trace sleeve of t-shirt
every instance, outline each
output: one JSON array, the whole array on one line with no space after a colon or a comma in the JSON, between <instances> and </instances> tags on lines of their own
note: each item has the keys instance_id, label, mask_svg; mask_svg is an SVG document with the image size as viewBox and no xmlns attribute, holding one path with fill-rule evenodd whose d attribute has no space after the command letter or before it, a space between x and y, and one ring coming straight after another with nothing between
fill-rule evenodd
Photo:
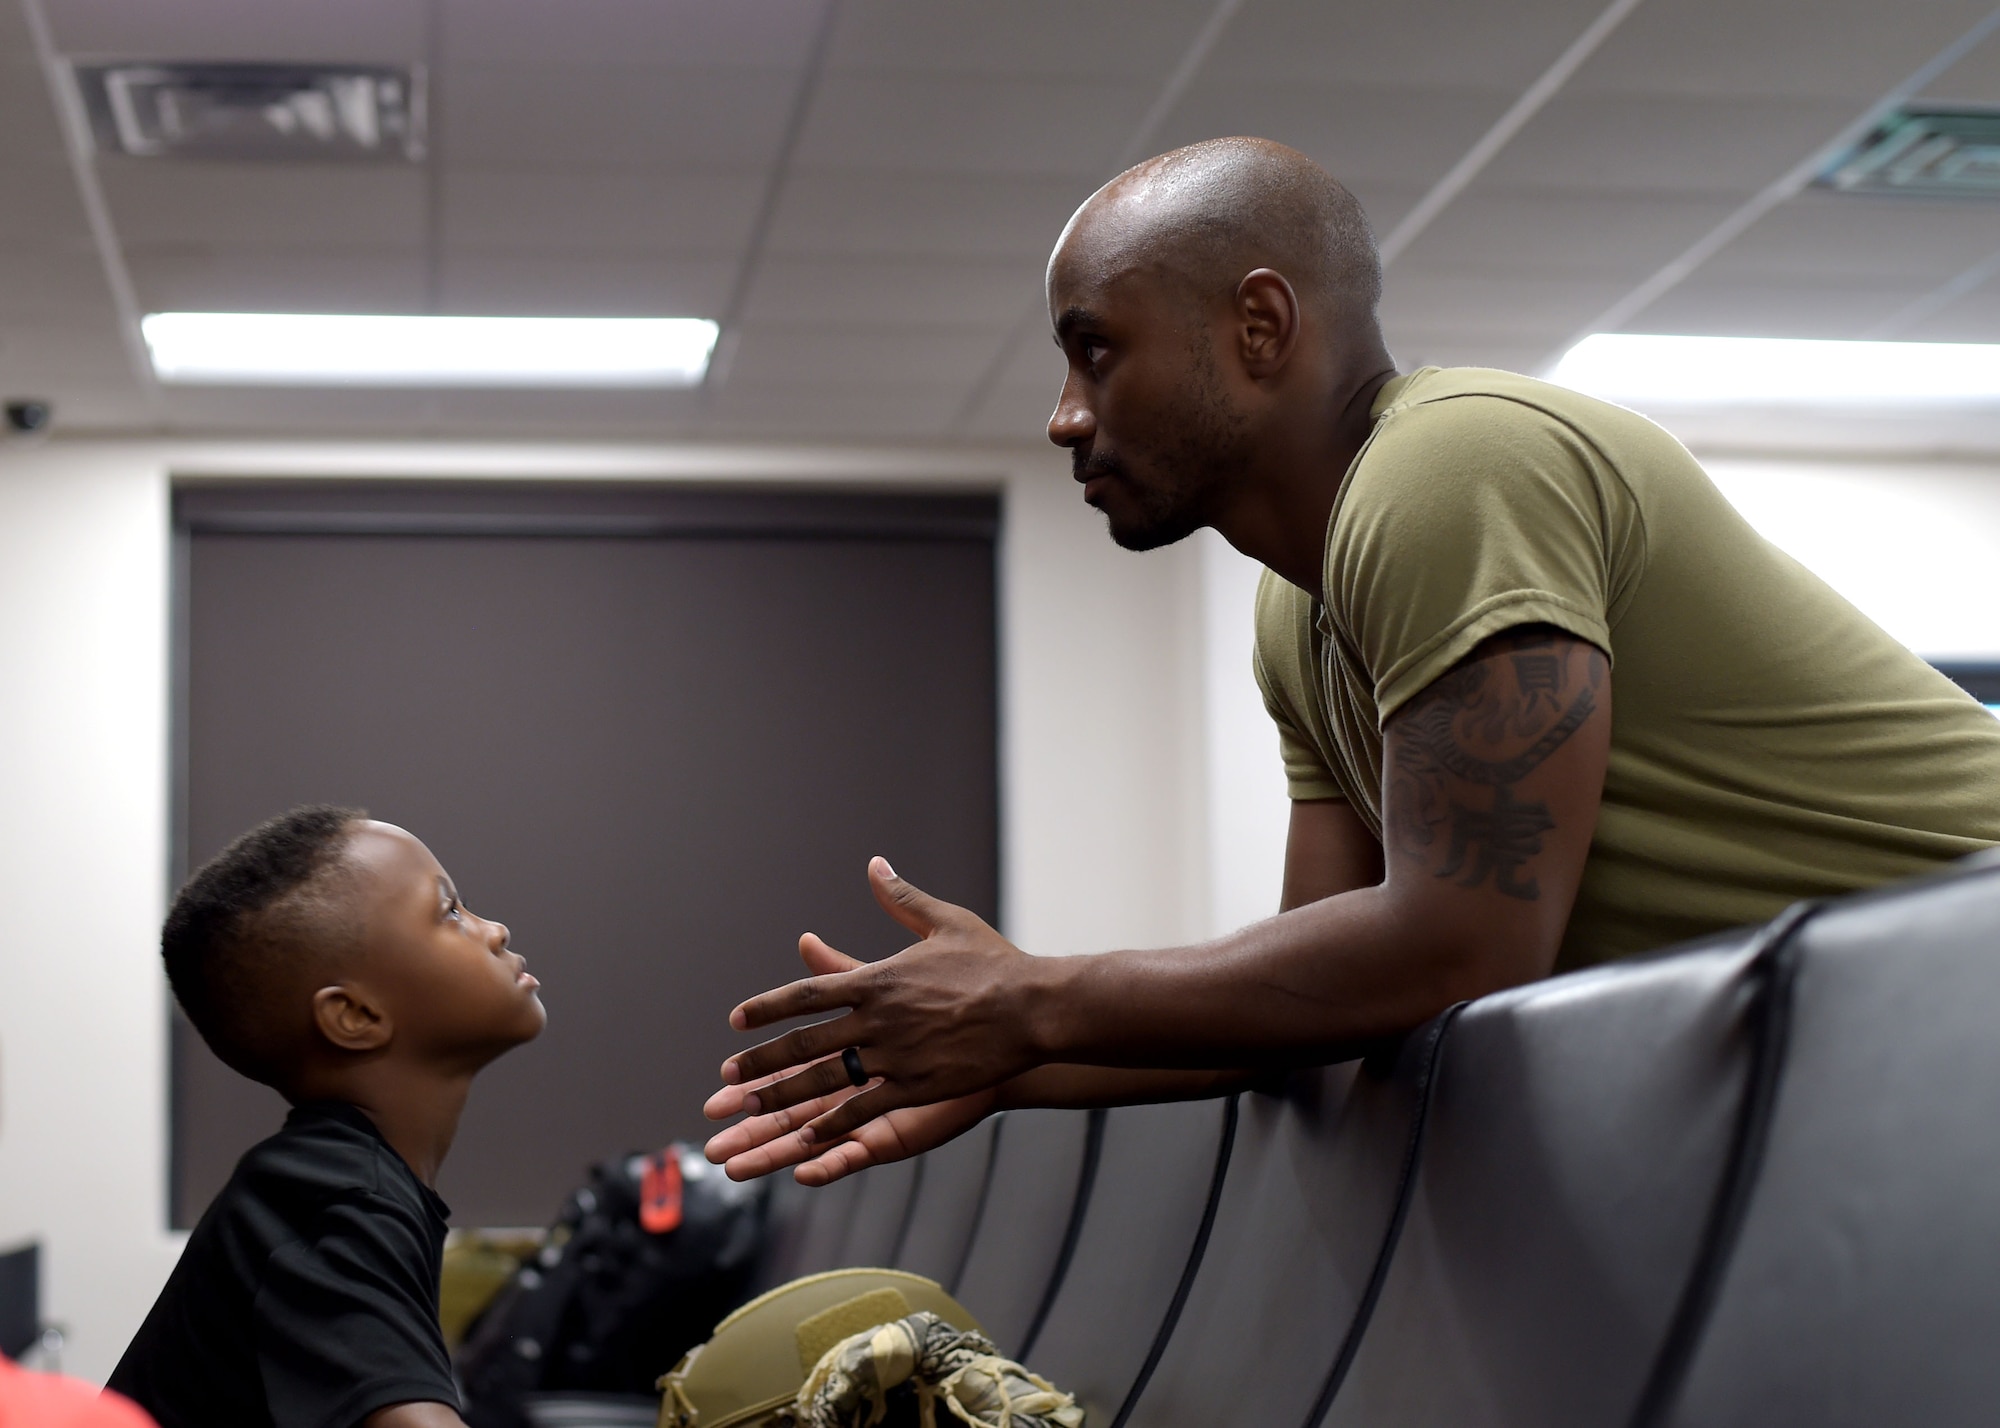
<instances>
[{"instance_id":1,"label":"sleeve of t-shirt","mask_svg":"<svg viewBox=\"0 0 2000 1428\"><path fill-rule=\"evenodd\" d=\"M1327 560L1326 582L1372 679L1381 723L1490 636L1524 624L1549 623L1612 653L1609 628L1611 523L1596 454L1572 429L1542 411L1504 398L1473 395L1436 400L1395 415L1377 435L1345 494Z\"/></svg>"},{"instance_id":2,"label":"sleeve of t-shirt","mask_svg":"<svg viewBox=\"0 0 2000 1428\"><path fill-rule=\"evenodd\" d=\"M268 1406L276 1428L350 1428L378 1409L404 1402L432 1401L460 1407L427 1274L430 1244L409 1210L383 1197L366 1196L330 1206L313 1237L287 1246L270 1260L255 1306L258 1355Z\"/></svg>"},{"instance_id":3,"label":"sleeve of t-shirt","mask_svg":"<svg viewBox=\"0 0 2000 1428\"><path fill-rule=\"evenodd\" d=\"M1344 794L1307 729L1307 680L1312 679L1310 634L1303 622L1310 619L1311 599L1267 569L1260 580L1256 599L1253 672L1267 712L1276 727L1289 798L1295 801L1343 798Z\"/></svg>"}]
</instances>

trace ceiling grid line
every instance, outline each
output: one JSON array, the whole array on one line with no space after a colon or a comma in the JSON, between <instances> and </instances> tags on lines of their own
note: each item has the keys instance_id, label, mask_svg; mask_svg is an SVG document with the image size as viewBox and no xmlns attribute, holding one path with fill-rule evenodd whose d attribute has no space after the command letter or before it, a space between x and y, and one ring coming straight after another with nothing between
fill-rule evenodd
<instances>
[{"instance_id":1,"label":"ceiling grid line","mask_svg":"<svg viewBox=\"0 0 2000 1428\"><path fill-rule=\"evenodd\" d=\"M1111 165L1111 176L1150 156L1146 149L1188 89L1245 0L1220 0L1197 32ZM946 425L946 431L961 431L976 416L1016 353L1035 328L1047 319L1039 301L1021 314L1009 328L992 360L981 371L961 405Z\"/></svg>"},{"instance_id":2,"label":"ceiling grid line","mask_svg":"<svg viewBox=\"0 0 2000 1428\"><path fill-rule=\"evenodd\" d=\"M95 167L89 123L64 63L59 57L41 0L19 0L37 61L55 108L66 156L120 330L118 335L149 414L157 422L166 418L164 403L140 329L141 308Z\"/></svg>"},{"instance_id":3,"label":"ceiling grid line","mask_svg":"<svg viewBox=\"0 0 2000 1428\"><path fill-rule=\"evenodd\" d=\"M740 344L739 325L765 254L774 220L815 98L823 78L835 28L840 16L842 0L825 0L803 71L745 246L743 257L717 320L721 336L702 384L702 398L706 403L725 382Z\"/></svg>"},{"instance_id":4,"label":"ceiling grid line","mask_svg":"<svg viewBox=\"0 0 2000 1428\"><path fill-rule=\"evenodd\" d=\"M1894 107L1951 68L2000 27L2000 8L1995 9L1873 102L1829 140L1737 208L1702 237L1574 333L1539 364L1545 370L1567 350L1594 332L1616 331L1678 285L1767 214L1802 191L1834 157L1866 135Z\"/></svg>"},{"instance_id":5,"label":"ceiling grid line","mask_svg":"<svg viewBox=\"0 0 2000 1428\"><path fill-rule=\"evenodd\" d=\"M1612 0L1608 6L1516 100L1487 131L1417 203L1379 244L1380 261L1385 269L1448 207L1547 104L1636 8L1643 0Z\"/></svg>"}]
</instances>

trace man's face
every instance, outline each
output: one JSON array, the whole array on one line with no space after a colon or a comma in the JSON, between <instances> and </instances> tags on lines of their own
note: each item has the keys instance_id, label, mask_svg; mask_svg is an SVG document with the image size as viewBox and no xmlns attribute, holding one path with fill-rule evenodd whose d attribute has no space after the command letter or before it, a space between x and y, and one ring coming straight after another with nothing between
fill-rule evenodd
<instances>
[{"instance_id":1,"label":"man's face","mask_svg":"<svg viewBox=\"0 0 2000 1428\"><path fill-rule=\"evenodd\" d=\"M1192 298L1144 271L1116 270L1088 258L1089 233L1079 230L1067 235L1049 266L1048 295L1056 339L1068 361L1068 372L1047 432L1052 442L1069 450L1086 502L1105 513L1112 539L1128 550L1149 550L1173 543L1212 521L1216 495L1249 463L1249 442L1244 417L1232 407L1218 365L1216 343L1228 337Z\"/></svg>"},{"instance_id":2,"label":"man's face","mask_svg":"<svg viewBox=\"0 0 2000 1428\"><path fill-rule=\"evenodd\" d=\"M463 905L450 878L423 843L399 827L372 821L360 824L349 838L344 859L358 886L357 897L362 918L362 949L354 978L383 1003L394 1024L396 1038L427 1058L475 1067L538 1035L547 1021L535 978L525 971L525 959L509 949L509 931L503 924L478 917Z\"/></svg>"}]
</instances>

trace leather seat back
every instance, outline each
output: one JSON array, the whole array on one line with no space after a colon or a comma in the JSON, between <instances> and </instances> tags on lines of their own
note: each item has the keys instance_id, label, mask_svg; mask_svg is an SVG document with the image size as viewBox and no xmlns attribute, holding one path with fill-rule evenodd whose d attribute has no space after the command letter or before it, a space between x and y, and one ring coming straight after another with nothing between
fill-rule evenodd
<instances>
[{"instance_id":1,"label":"leather seat back","mask_svg":"<svg viewBox=\"0 0 2000 1428\"><path fill-rule=\"evenodd\" d=\"M1636 1403L1687 1276L1726 1155L1746 1073L1747 933L1690 953L1597 969L1481 999L1458 1016L1445 1043L1405 1226L1376 1310L1327 1420L1330 1425L1481 1425L1622 1424Z\"/></svg>"},{"instance_id":2,"label":"leather seat back","mask_svg":"<svg viewBox=\"0 0 2000 1428\"><path fill-rule=\"evenodd\" d=\"M1034 1323L1056 1273L1085 1177L1091 1113L1061 1110L1008 1111L998 1118L993 1166L985 1207L955 1295L978 1318L1004 1354L1014 1355Z\"/></svg>"},{"instance_id":3,"label":"leather seat back","mask_svg":"<svg viewBox=\"0 0 2000 1428\"><path fill-rule=\"evenodd\" d=\"M1293 1427L1312 1417L1337 1354L1373 1277L1391 1216L1438 1027L1434 1022L1376 1058L1293 1074L1281 1095L1244 1095L1237 1139L1207 1249L1184 1310L1130 1421L1139 1428L1208 1428L1223 1422Z\"/></svg>"},{"instance_id":4,"label":"leather seat back","mask_svg":"<svg viewBox=\"0 0 2000 1428\"><path fill-rule=\"evenodd\" d=\"M1025 1350L1031 1367L1079 1399L1091 1424L1109 1428L1160 1334L1226 1156L1234 1120L1224 1099L1119 1108L1107 1114L1096 1179L1070 1266L1039 1335Z\"/></svg>"},{"instance_id":5,"label":"leather seat back","mask_svg":"<svg viewBox=\"0 0 2000 1428\"><path fill-rule=\"evenodd\" d=\"M2000 1232L2000 874L1990 864L1948 881L1896 889L1830 907L1802 931L1788 1045L1759 1176L1671 1420L1678 1424L1938 1425L1992 1422L2000 1402L2000 1354L1993 1343L2000 1307L1995 1268Z\"/></svg>"},{"instance_id":6,"label":"leather seat back","mask_svg":"<svg viewBox=\"0 0 2000 1428\"><path fill-rule=\"evenodd\" d=\"M998 1118L989 1118L975 1128L916 1160L917 1185L893 1266L929 1277L953 1292L963 1271L989 1185Z\"/></svg>"}]
</instances>

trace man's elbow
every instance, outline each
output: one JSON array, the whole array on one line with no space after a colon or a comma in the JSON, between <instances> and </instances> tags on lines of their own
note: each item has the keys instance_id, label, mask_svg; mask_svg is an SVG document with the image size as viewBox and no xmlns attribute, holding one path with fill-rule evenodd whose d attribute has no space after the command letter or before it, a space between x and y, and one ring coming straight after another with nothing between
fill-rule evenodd
<instances>
[{"instance_id":1,"label":"man's elbow","mask_svg":"<svg viewBox=\"0 0 2000 1428\"><path fill-rule=\"evenodd\" d=\"M1450 1006L1545 978L1554 970L1560 939L1539 929L1485 928L1458 925L1423 929L1420 954L1412 963L1422 966L1423 1013L1415 1019L1418 1023Z\"/></svg>"}]
</instances>

